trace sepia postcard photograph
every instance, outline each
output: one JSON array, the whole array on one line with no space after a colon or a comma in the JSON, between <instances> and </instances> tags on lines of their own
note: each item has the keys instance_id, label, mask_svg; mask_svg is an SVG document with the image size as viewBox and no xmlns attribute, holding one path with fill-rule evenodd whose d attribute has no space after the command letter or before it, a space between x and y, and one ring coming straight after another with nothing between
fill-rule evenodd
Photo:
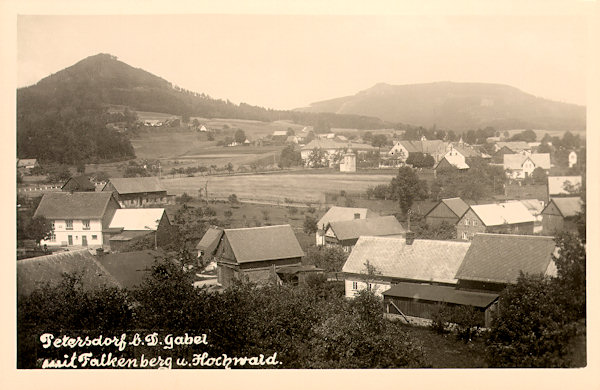
<instances>
[{"instance_id":1,"label":"sepia postcard photograph","mask_svg":"<svg viewBox=\"0 0 600 390\"><path fill-rule=\"evenodd\" d=\"M594 167L598 121L590 116L597 74L597 3L567 1L544 8L531 1L513 9L497 2L490 12L479 6L430 8L381 2L365 9L357 2L329 8L324 5L248 5L238 8L158 8L130 1L132 9L70 7L72 3L15 7L7 17L15 46L4 54L14 71L3 95L8 97L5 132L15 135L5 147L8 186L16 186L5 195L11 218L6 244L7 278L14 287L5 292L14 327L5 334L16 350L7 365L12 374L65 379L64 370L107 374L176 371L179 376L202 370L203 378L236 378L238 388L265 381L274 389L298 375L288 387L298 387L306 377L329 379L328 388L365 374L358 386L410 377L411 382L443 369L451 377L487 373L495 389L507 376L546 372L546 388L560 385L560 376L587 376L594 358L590 339L590 271L586 266L588 209L596 211Z\"/></svg>"}]
</instances>

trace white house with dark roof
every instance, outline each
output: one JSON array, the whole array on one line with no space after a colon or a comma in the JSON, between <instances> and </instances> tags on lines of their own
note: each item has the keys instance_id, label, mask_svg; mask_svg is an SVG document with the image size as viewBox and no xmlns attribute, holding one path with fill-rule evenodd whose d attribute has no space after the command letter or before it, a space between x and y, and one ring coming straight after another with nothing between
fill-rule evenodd
<instances>
[{"instance_id":1,"label":"white house with dark roof","mask_svg":"<svg viewBox=\"0 0 600 390\"><path fill-rule=\"evenodd\" d=\"M325 228L330 222L337 221L350 221L356 219L364 219L379 216L366 208L357 208L333 206L325 213L317 223L316 242L317 247L325 245Z\"/></svg>"},{"instance_id":2,"label":"white house with dark roof","mask_svg":"<svg viewBox=\"0 0 600 390\"><path fill-rule=\"evenodd\" d=\"M44 217L52 223L53 232L48 240L42 240L40 245L55 246L81 246L100 247L109 242L104 234L117 210L121 208L110 192L56 192L44 194L33 217Z\"/></svg>"},{"instance_id":3,"label":"white house with dark roof","mask_svg":"<svg viewBox=\"0 0 600 390\"><path fill-rule=\"evenodd\" d=\"M361 236L357 242L342 269L345 282L345 294L347 298L352 298L361 290L368 288L379 296L394 285L400 282L432 284L446 286L454 286L457 282L455 275L470 245L468 242L398 238Z\"/></svg>"},{"instance_id":4,"label":"white house with dark roof","mask_svg":"<svg viewBox=\"0 0 600 390\"><path fill-rule=\"evenodd\" d=\"M218 282L224 287L229 287L236 280L245 280L257 283L266 283L272 280L277 280L276 272L279 267L295 265L300 265L304 253L290 225L279 225L251 228L225 229L217 247L215 256L217 260Z\"/></svg>"}]
</instances>

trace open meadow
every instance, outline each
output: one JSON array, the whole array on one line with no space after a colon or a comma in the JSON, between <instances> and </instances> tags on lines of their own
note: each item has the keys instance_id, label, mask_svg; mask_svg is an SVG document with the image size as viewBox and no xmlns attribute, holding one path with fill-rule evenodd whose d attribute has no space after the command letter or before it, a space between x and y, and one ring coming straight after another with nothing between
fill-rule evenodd
<instances>
[{"instance_id":1,"label":"open meadow","mask_svg":"<svg viewBox=\"0 0 600 390\"><path fill-rule=\"evenodd\" d=\"M364 193L368 187L383 184L389 184L393 175L339 174L302 174L276 173L274 174L259 174L220 176L187 177L175 178L164 177L162 183L169 193L179 195L187 193L193 196L198 195L198 190L204 188L208 180L208 189L209 197L222 199L226 198L231 194L236 194L241 201L259 201L277 203L283 203L287 200L296 203L321 203L324 193L338 193L342 191L353 194Z\"/></svg>"}]
</instances>

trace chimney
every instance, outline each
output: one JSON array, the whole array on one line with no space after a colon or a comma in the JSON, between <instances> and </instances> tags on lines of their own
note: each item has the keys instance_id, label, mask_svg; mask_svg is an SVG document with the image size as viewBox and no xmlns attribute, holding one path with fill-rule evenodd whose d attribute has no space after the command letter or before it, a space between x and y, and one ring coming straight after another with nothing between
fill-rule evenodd
<instances>
[{"instance_id":1,"label":"chimney","mask_svg":"<svg viewBox=\"0 0 600 390\"><path fill-rule=\"evenodd\" d=\"M406 232L406 245L412 245L414 241L416 235L414 232L410 231Z\"/></svg>"},{"instance_id":2,"label":"chimney","mask_svg":"<svg viewBox=\"0 0 600 390\"><path fill-rule=\"evenodd\" d=\"M354 213L354 219L360 219L360 213Z\"/></svg>"}]
</instances>

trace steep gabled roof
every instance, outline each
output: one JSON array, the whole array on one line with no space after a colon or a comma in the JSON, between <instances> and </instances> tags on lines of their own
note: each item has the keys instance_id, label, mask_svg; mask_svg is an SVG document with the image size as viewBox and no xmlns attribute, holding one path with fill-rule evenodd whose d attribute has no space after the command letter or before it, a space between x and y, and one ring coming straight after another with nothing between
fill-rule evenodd
<instances>
[{"instance_id":1,"label":"steep gabled roof","mask_svg":"<svg viewBox=\"0 0 600 390\"><path fill-rule=\"evenodd\" d=\"M456 216L460 218L467 211L469 207L470 206L459 197L443 199L439 203L444 203Z\"/></svg>"},{"instance_id":2,"label":"steep gabled roof","mask_svg":"<svg viewBox=\"0 0 600 390\"><path fill-rule=\"evenodd\" d=\"M406 239L400 238L378 237L372 237L362 236L357 242L343 267L342 272L357 274L365 274L367 260L382 276L403 279L410 279L418 281L449 283L457 283L455 275L470 245L469 241L465 242L434 240L414 240L411 245L406 245Z\"/></svg>"},{"instance_id":3,"label":"steep gabled roof","mask_svg":"<svg viewBox=\"0 0 600 390\"><path fill-rule=\"evenodd\" d=\"M354 208L346 207L332 206L320 219L317 224L318 229L324 229L330 222L337 221L346 221L355 219L355 214L359 214L360 219L362 219L375 216L376 214L366 208Z\"/></svg>"},{"instance_id":4,"label":"steep gabled roof","mask_svg":"<svg viewBox=\"0 0 600 390\"><path fill-rule=\"evenodd\" d=\"M133 230L138 231L144 230L153 231L157 230L159 223L166 211L162 208L142 208L140 209L117 209L109 226L109 228L123 228L124 231L129 231Z\"/></svg>"},{"instance_id":5,"label":"steep gabled roof","mask_svg":"<svg viewBox=\"0 0 600 390\"><path fill-rule=\"evenodd\" d=\"M551 165L549 153L536 153L532 154L503 154L503 163L504 169L519 170L523 168L523 165L528 159L532 161L536 168L540 167L546 170L550 169Z\"/></svg>"},{"instance_id":6,"label":"steep gabled roof","mask_svg":"<svg viewBox=\"0 0 600 390\"><path fill-rule=\"evenodd\" d=\"M471 246L456 274L456 279L485 282L504 283L516 283L520 271L530 274L556 275L556 268L552 259L552 254L555 249L555 243L552 237L502 234L476 234L471 242Z\"/></svg>"},{"instance_id":7,"label":"steep gabled roof","mask_svg":"<svg viewBox=\"0 0 600 390\"><path fill-rule=\"evenodd\" d=\"M34 217L42 216L48 219L98 219L103 217L107 207L112 197L112 193L106 192L76 192L72 193L66 192L53 192L44 194L36 211Z\"/></svg>"},{"instance_id":8,"label":"steep gabled roof","mask_svg":"<svg viewBox=\"0 0 600 390\"><path fill-rule=\"evenodd\" d=\"M406 231L394 216L387 216L386 217L359 219L355 219L347 221L333 221L329 223L329 227L331 228L338 240L342 241L345 240L357 239L362 236L388 236L405 234Z\"/></svg>"},{"instance_id":9,"label":"steep gabled roof","mask_svg":"<svg viewBox=\"0 0 600 390\"><path fill-rule=\"evenodd\" d=\"M223 234L223 230L218 228L212 227L208 229L199 242L196 247L196 249L204 251L206 253L214 254L217 247Z\"/></svg>"},{"instance_id":10,"label":"steep gabled roof","mask_svg":"<svg viewBox=\"0 0 600 390\"><path fill-rule=\"evenodd\" d=\"M485 308L498 299L499 295L497 294L459 290L454 287L412 283L401 282L394 285L388 290L382 293L385 297L391 297L408 298L436 302L441 302L462 305L468 305L476 307Z\"/></svg>"},{"instance_id":11,"label":"steep gabled roof","mask_svg":"<svg viewBox=\"0 0 600 390\"><path fill-rule=\"evenodd\" d=\"M563 198L552 198L548 205L545 207L549 207L552 202L564 218L567 218L575 216L580 213L583 205L581 198L577 197L567 197Z\"/></svg>"},{"instance_id":12,"label":"steep gabled roof","mask_svg":"<svg viewBox=\"0 0 600 390\"><path fill-rule=\"evenodd\" d=\"M71 274L76 273L81 275L82 286L86 289L92 290L101 288L105 286L112 287L116 287L120 286L118 282L96 259L87 249L64 252L21 260L17 260L17 289L18 295L28 295L47 284L52 287L60 284L63 280L63 273Z\"/></svg>"},{"instance_id":13,"label":"steep gabled roof","mask_svg":"<svg viewBox=\"0 0 600 390\"><path fill-rule=\"evenodd\" d=\"M273 226L233 229L225 229L224 234L228 241L238 263L242 263L302 257L304 253L290 225L279 225Z\"/></svg>"},{"instance_id":14,"label":"steep gabled roof","mask_svg":"<svg viewBox=\"0 0 600 390\"><path fill-rule=\"evenodd\" d=\"M457 155L450 155L446 154L435 166L434 169L437 169L440 163L444 160L445 160L451 165L458 169L462 170L463 169L468 169L470 168L468 164L466 164L465 159L463 156Z\"/></svg>"},{"instance_id":15,"label":"steep gabled roof","mask_svg":"<svg viewBox=\"0 0 600 390\"><path fill-rule=\"evenodd\" d=\"M65 183L61 188L62 189L71 181L75 182L77 186L80 190L95 190L95 185L90 181L88 176L82 175L78 176L74 176L68 179Z\"/></svg>"},{"instance_id":16,"label":"steep gabled roof","mask_svg":"<svg viewBox=\"0 0 600 390\"><path fill-rule=\"evenodd\" d=\"M111 183L119 194L126 194L150 192L167 192L159 181L157 177L141 177L139 178L114 178L110 179L109 183Z\"/></svg>"},{"instance_id":17,"label":"steep gabled roof","mask_svg":"<svg viewBox=\"0 0 600 390\"><path fill-rule=\"evenodd\" d=\"M475 205L470 206L471 209L486 226L495 226L507 224L513 224L531 222L535 222L535 219L524 204L515 200L514 202L509 202L497 204Z\"/></svg>"},{"instance_id":18,"label":"steep gabled roof","mask_svg":"<svg viewBox=\"0 0 600 390\"><path fill-rule=\"evenodd\" d=\"M570 194L565 189L565 185L568 184L576 188L573 189L581 188L582 182L582 176L548 176L548 191L550 195L555 195Z\"/></svg>"}]
</instances>

